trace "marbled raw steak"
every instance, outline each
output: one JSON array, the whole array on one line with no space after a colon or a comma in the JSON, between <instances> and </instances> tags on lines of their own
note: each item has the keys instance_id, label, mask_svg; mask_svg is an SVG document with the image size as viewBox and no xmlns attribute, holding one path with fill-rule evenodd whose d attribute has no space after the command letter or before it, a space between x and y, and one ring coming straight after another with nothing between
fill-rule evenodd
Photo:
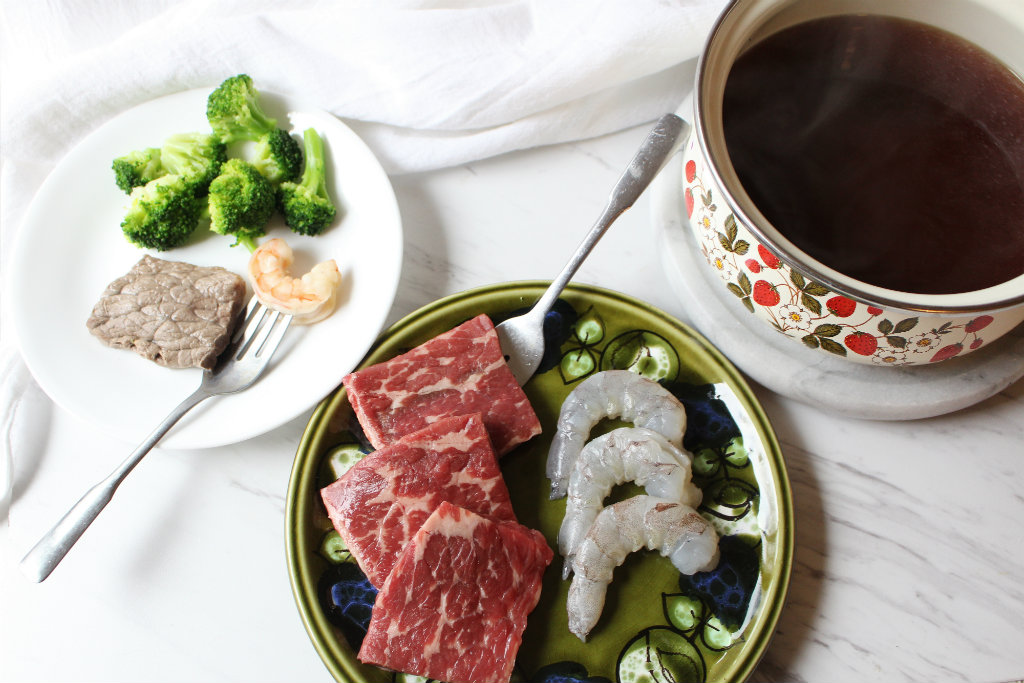
<instances>
[{"instance_id":1,"label":"marbled raw steak","mask_svg":"<svg viewBox=\"0 0 1024 683\"><path fill-rule=\"evenodd\" d=\"M404 550L377 596L368 630L357 657L363 662L451 683L508 683L529 614L536 606L541 592L542 575L554 555L541 534L517 523L496 521L444 502L430 516Z\"/></svg>"},{"instance_id":2,"label":"marbled raw steak","mask_svg":"<svg viewBox=\"0 0 1024 683\"><path fill-rule=\"evenodd\" d=\"M515 520L510 498L481 416L477 413L443 419L363 458L335 482L322 490L321 495L331 521L368 579L378 588L383 585L400 553L432 512L444 501L502 520Z\"/></svg>"},{"instance_id":3,"label":"marbled raw steak","mask_svg":"<svg viewBox=\"0 0 1024 683\"><path fill-rule=\"evenodd\" d=\"M486 315L482 314L393 359L349 374L342 379L350 402L367 438L375 448L380 448L445 416L481 412L496 453L500 456L541 432L540 423L527 398L505 362L493 324Z\"/></svg>"}]
</instances>

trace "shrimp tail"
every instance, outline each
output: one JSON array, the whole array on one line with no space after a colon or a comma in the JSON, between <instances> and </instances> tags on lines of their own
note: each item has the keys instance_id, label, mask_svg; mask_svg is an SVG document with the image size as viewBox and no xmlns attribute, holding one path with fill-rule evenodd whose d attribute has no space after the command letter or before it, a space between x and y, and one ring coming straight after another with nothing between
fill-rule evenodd
<instances>
[{"instance_id":1,"label":"shrimp tail","mask_svg":"<svg viewBox=\"0 0 1024 683\"><path fill-rule=\"evenodd\" d=\"M562 498L566 495L571 466L573 458L572 454L577 453L583 445L576 443L579 439L575 432L558 430L553 438L546 467L546 473L551 483L550 499L554 500Z\"/></svg>"},{"instance_id":2,"label":"shrimp tail","mask_svg":"<svg viewBox=\"0 0 1024 683\"><path fill-rule=\"evenodd\" d=\"M582 641L586 643L587 637L599 619L606 599L606 586L599 582L583 579L574 579L570 587L568 600L573 603L582 606L575 610L569 610L568 623L570 631Z\"/></svg>"}]
</instances>

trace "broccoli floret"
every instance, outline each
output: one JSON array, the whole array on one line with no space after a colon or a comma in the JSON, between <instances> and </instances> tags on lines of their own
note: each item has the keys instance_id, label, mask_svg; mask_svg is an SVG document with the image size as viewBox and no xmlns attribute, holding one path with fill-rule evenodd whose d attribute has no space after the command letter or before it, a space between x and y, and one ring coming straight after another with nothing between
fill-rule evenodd
<instances>
[{"instance_id":1,"label":"broccoli floret","mask_svg":"<svg viewBox=\"0 0 1024 683\"><path fill-rule=\"evenodd\" d=\"M161 148L148 148L135 151L115 159L112 164L117 186L129 195L135 187L141 186L167 173L161 163Z\"/></svg>"},{"instance_id":2,"label":"broccoli floret","mask_svg":"<svg viewBox=\"0 0 1024 683\"><path fill-rule=\"evenodd\" d=\"M230 159L222 165L220 174L211 182L209 189L208 204L212 230L218 234L235 236L236 240L232 247L242 243L250 252L256 249L255 239L265 234L266 227L275 209L275 192L273 186L252 164L240 159Z\"/></svg>"},{"instance_id":3,"label":"broccoli floret","mask_svg":"<svg viewBox=\"0 0 1024 683\"><path fill-rule=\"evenodd\" d=\"M225 79L209 96L207 103L207 118L215 134L226 144L248 141L257 143L249 161L275 185L283 181L295 181L300 175L302 164L301 147L289 133L277 126L277 120L267 115L259 105L259 94L248 75L242 74Z\"/></svg>"},{"instance_id":4,"label":"broccoli floret","mask_svg":"<svg viewBox=\"0 0 1024 683\"><path fill-rule=\"evenodd\" d=\"M285 181L294 181L298 179L301 173L303 162L303 155L301 147L290 134L282 129L276 129L262 138L256 146L251 162L265 176L275 185Z\"/></svg>"},{"instance_id":5,"label":"broccoli floret","mask_svg":"<svg viewBox=\"0 0 1024 683\"><path fill-rule=\"evenodd\" d=\"M197 191L202 195L210 181L218 174L221 164L227 159L226 146L216 135L205 133L181 133L172 135L166 139L161 148L148 148L132 152L114 160L112 166L118 187L129 194L135 188L165 175L179 175L187 182L197 185Z\"/></svg>"},{"instance_id":6,"label":"broccoli floret","mask_svg":"<svg viewBox=\"0 0 1024 683\"><path fill-rule=\"evenodd\" d=\"M195 186L179 175L167 174L134 189L130 196L130 205L121 224L124 235L136 246L164 251L185 244L196 228L203 208L202 202L196 193Z\"/></svg>"},{"instance_id":7,"label":"broccoli floret","mask_svg":"<svg viewBox=\"0 0 1024 683\"><path fill-rule=\"evenodd\" d=\"M259 94L249 76L244 73L225 79L208 97L207 106L207 118L214 132L226 143L242 140L257 141L277 128L277 121L264 113L258 102Z\"/></svg>"},{"instance_id":8,"label":"broccoli floret","mask_svg":"<svg viewBox=\"0 0 1024 683\"><path fill-rule=\"evenodd\" d=\"M166 139L161 149L161 163L168 173L180 175L188 182L194 183L199 194L205 192L211 181L219 174L221 166L227 159L226 146L217 136L209 133L176 133Z\"/></svg>"},{"instance_id":9,"label":"broccoli floret","mask_svg":"<svg viewBox=\"0 0 1024 683\"><path fill-rule=\"evenodd\" d=\"M279 200L286 223L293 231L303 235L318 235L323 232L335 217L336 210L327 193L326 186L324 150L322 140L315 129L309 128L303 132L305 163L305 167L299 182L283 182L279 188Z\"/></svg>"}]
</instances>

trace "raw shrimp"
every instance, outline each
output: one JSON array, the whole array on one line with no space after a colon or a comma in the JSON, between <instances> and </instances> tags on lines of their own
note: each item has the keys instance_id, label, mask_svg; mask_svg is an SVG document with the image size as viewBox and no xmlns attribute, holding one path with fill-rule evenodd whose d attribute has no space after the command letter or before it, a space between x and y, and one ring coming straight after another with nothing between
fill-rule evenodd
<instances>
[{"instance_id":1,"label":"raw shrimp","mask_svg":"<svg viewBox=\"0 0 1024 683\"><path fill-rule=\"evenodd\" d=\"M251 256L248 267L250 280L256 297L268 307L274 310L293 315L293 324L312 324L325 318L333 312L340 276L336 263L333 259L318 264L300 278L295 278L288 273L293 261L293 251L283 239L273 238L260 245Z\"/></svg>"},{"instance_id":2,"label":"raw shrimp","mask_svg":"<svg viewBox=\"0 0 1024 683\"><path fill-rule=\"evenodd\" d=\"M702 492L691 480L691 456L673 445L661 435L648 429L623 427L612 431L589 442L582 450L569 479L566 511L558 536L559 551L565 559L563 566L563 578L567 578L572 568L572 558L577 548L603 507L603 501L617 484L632 482L644 487L648 494L696 508L702 500Z\"/></svg>"},{"instance_id":3,"label":"raw shrimp","mask_svg":"<svg viewBox=\"0 0 1024 683\"><path fill-rule=\"evenodd\" d=\"M603 609L607 588L612 579L614 569L623 563L628 554L644 547L662 552L682 574L691 574L715 568L719 558L717 533L696 511L685 505L651 496L638 495L603 509L582 542L573 560L574 576L568 592L567 606L569 629L583 641L597 622Z\"/></svg>"},{"instance_id":4,"label":"raw shrimp","mask_svg":"<svg viewBox=\"0 0 1024 683\"><path fill-rule=\"evenodd\" d=\"M562 405L555 434L549 452L546 471L551 483L551 500L565 496L570 474L577 458L588 438L591 428L603 418L620 418L637 426L647 428L660 434L677 447L681 447L686 425L685 409L678 399L658 383L627 370L610 370L600 372L586 379L571 392Z\"/></svg>"}]
</instances>

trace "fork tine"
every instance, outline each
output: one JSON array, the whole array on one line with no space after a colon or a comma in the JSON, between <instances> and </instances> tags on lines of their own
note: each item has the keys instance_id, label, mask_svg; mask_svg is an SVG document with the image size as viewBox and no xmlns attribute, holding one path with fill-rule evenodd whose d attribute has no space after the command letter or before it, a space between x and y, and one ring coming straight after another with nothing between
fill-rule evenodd
<instances>
[{"instance_id":1,"label":"fork tine","mask_svg":"<svg viewBox=\"0 0 1024 683\"><path fill-rule=\"evenodd\" d=\"M258 317L261 319L267 309L263 305L256 296L252 296L246 306L245 317L235 330L232 341L237 343L245 337L249 336L249 328L254 319Z\"/></svg>"},{"instance_id":2,"label":"fork tine","mask_svg":"<svg viewBox=\"0 0 1024 683\"><path fill-rule=\"evenodd\" d=\"M261 333L269 328L268 318L272 319L277 313L262 305L258 300L256 305L252 308L242 329L233 354L234 358L238 359L245 355Z\"/></svg>"},{"instance_id":3,"label":"fork tine","mask_svg":"<svg viewBox=\"0 0 1024 683\"><path fill-rule=\"evenodd\" d=\"M243 355L250 349L254 349L253 355L261 359L264 355L269 356L273 354L291 323L292 316L275 311L269 317L264 326L241 353Z\"/></svg>"}]
</instances>

